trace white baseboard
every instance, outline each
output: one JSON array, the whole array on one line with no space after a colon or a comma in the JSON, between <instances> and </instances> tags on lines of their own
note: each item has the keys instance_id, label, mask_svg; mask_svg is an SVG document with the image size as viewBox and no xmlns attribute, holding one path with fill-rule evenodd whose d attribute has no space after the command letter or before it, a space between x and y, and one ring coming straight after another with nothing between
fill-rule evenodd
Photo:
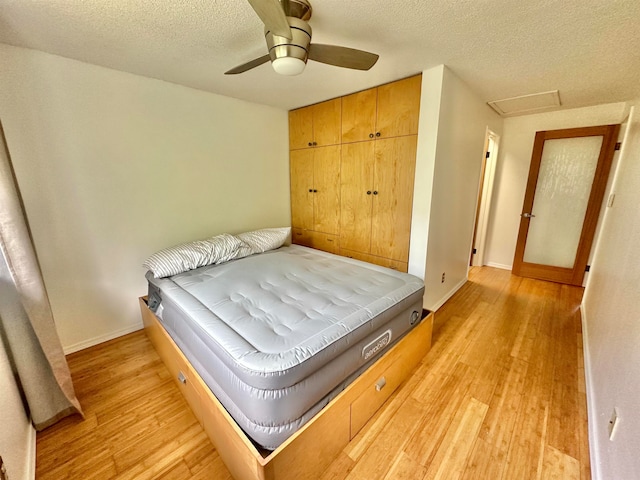
<instances>
[{"instance_id":1,"label":"white baseboard","mask_svg":"<svg viewBox=\"0 0 640 480\"><path fill-rule=\"evenodd\" d=\"M79 351L116 338L139 330L143 329L142 320L125 328L96 337L71 345L62 347L65 355Z\"/></svg>"},{"instance_id":2,"label":"white baseboard","mask_svg":"<svg viewBox=\"0 0 640 480\"><path fill-rule=\"evenodd\" d=\"M484 265L491 267L507 270L512 270L512 265L501 264L493 262L488 262Z\"/></svg>"},{"instance_id":3,"label":"white baseboard","mask_svg":"<svg viewBox=\"0 0 640 480\"><path fill-rule=\"evenodd\" d=\"M448 300L468 281L467 278L464 278L448 292L434 305L428 309L435 312Z\"/></svg>"},{"instance_id":4,"label":"white baseboard","mask_svg":"<svg viewBox=\"0 0 640 480\"><path fill-rule=\"evenodd\" d=\"M596 414L592 376L590 357L588 347L588 333L587 329L586 314L582 303L580 308L582 328L585 380L587 406L588 426L589 446L591 470L592 480L598 480L601 478L599 465L598 450L598 439L596 433L595 426L599 420Z\"/></svg>"}]
</instances>

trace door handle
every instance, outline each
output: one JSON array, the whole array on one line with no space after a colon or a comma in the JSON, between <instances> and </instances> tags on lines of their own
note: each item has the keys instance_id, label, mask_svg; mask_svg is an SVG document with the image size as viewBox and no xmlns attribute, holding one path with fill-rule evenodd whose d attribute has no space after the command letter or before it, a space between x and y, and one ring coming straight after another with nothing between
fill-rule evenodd
<instances>
[{"instance_id":1,"label":"door handle","mask_svg":"<svg viewBox=\"0 0 640 480\"><path fill-rule=\"evenodd\" d=\"M531 218L535 217L535 215L530 213L523 213L522 212L521 217L526 218Z\"/></svg>"}]
</instances>

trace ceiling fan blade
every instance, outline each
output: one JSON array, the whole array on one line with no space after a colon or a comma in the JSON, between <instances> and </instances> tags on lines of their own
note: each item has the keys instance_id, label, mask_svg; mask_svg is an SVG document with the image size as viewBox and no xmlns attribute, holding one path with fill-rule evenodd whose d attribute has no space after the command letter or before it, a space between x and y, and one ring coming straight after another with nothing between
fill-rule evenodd
<instances>
[{"instance_id":1,"label":"ceiling fan blade","mask_svg":"<svg viewBox=\"0 0 640 480\"><path fill-rule=\"evenodd\" d=\"M280 36L290 39L292 38L291 30L284 11L279 1L277 0L248 0L252 7L264 24L266 28L274 34Z\"/></svg>"},{"instance_id":2,"label":"ceiling fan blade","mask_svg":"<svg viewBox=\"0 0 640 480\"><path fill-rule=\"evenodd\" d=\"M360 50L331 45L319 44L311 44L309 50L308 58L319 62L336 66L360 70L369 70L377 62L379 55Z\"/></svg>"},{"instance_id":3,"label":"ceiling fan blade","mask_svg":"<svg viewBox=\"0 0 640 480\"><path fill-rule=\"evenodd\" d=\"M225 75L230 75L242 73L270 61L270 57L268 54L263 56L241 65L234 68L226 72L225 71Z\"/></svg>"}]
</instances>

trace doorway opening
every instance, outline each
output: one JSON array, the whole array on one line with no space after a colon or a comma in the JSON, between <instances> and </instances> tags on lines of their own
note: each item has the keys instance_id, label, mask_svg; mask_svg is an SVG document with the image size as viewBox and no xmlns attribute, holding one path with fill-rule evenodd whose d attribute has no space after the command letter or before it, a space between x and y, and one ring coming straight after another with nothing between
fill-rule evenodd
<instances>
[{"instance_id":1,"label":"doorway opening","mask_svg":"<svg viewBox=\"0 0 640 480\"><path fill-rule=\"evenodd\" d=\"M481 173L479 182L474 229L469 266L480 266L484 265L484 260L486 243L486 239L496 167L497 162L500 137L494 132L487 128L485 138L485 147L481 159Z\"/></svg>"}]
</instances>

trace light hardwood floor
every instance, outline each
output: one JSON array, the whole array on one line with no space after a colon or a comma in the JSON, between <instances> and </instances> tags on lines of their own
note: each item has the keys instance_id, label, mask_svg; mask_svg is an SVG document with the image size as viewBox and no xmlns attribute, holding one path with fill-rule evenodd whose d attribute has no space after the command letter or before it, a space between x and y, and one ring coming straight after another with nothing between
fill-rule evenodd
<instances>
[{"instance_id":1,"label":"light hardwood floor","mask_svg":"<svg viewBox=\"0 0 640 480\"><path fill-rule=\"evenodd\" d=\"M432 349L407 383L399 389L330 467L321 480L428 479L453 478L484 479L590 479L581 325L579 307L583 289L512 276L506 271L485 267L472 269L469 282L436 313ZM142 478L185 479L227 479L231 477L143 333L138 332L68 356L76 389L86 414L86 421L70 418L37 435L37 479Z\"/></svg>"}]
</instances>

